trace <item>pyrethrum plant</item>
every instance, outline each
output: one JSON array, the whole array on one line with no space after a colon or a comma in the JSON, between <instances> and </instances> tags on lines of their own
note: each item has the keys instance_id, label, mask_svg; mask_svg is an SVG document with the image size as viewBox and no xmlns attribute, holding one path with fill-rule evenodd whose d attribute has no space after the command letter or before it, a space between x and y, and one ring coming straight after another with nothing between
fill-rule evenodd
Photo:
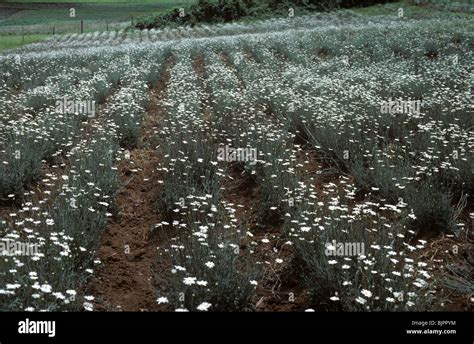
<instances>
[{"instance_id":1,"label":"pyrethrum plant","mask_svg":"<svg viewBox=\"0 0 474 344\"><path fill-rule=\"evenodd\" d=\"M168 289L165 294L171 304L176 310L201 311L243 311L252 309L252 302L259 273L259 269L254 265L251 257L240 250L240 244L245 232L230 221L232 213L226 214L229 208L223 203L209 206L207 201L196 199L183 211L189 214L184 223L174 225L179 231L177 235L172 238L170 247L167 251L172 263L172 269ZM203 213L213 216L197 217L191 213ZM201 221L189 221L193 218L201 218Z\"/></svg>"},{"instance_id":2,"label":"pyrethrum plant","mask_svg":"<svg viewBox=\"0 0 474 344\"><path fill-rule=\"evenodd\" d=\"M423 247L422 243L409 244L414 232L409 230L403 217L408 215L400 204L398 207L403 215L391 222L387 216L375 214L385 211L386 207L367 202L350 210L343 204L325 209L303 206L295 220L288 224L289 234L294 244L297 255L303 263L302 278L312 297L313 301L326 310L353 311L392 311L427 310L432 302L433 292L430 288L430 275L427 270L428 263L412 259L412 251ZM375 207L374 211L363 211Z\"/></svg>"}]
</instances>

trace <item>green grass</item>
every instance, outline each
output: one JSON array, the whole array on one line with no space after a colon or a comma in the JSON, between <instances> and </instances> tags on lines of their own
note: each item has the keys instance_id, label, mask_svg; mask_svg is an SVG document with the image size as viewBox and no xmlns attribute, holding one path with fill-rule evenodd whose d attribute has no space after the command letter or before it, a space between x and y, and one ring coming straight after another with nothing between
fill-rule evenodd
<instances>
[{"instance_id":1,"label":"green grass","mask_svg":"<svg viewBox=\"0 0 474 344\"><path fill-rule=\"evenodd\" d=\"M6 50L20 47L24 45L37 42L45 39L50 36L48 35L25 35L23 41L22 35L12 35L8 36L0 36L0 52Z\"/></svg>"},{"instance_id":2,"label":"green grass","mask_svg":"<svg viewBox=\"0 0 474 344\"><path fill-rule=\"evenodd\" d=\"M106 31L106 22L111 23L131 23L132 18L136 18L146 14L160 14L171 10L176 7L185 5L197 1L193 0L172 1L170 0L147 0L143 3L134 2L126 3L71 3L51 3L45 4L33 3L29 4L25 3L5 3L0 1L0 35L17 35L22 33L22 26L24 32L30 34L50 34L54 25L57 33L71 33L80 31L80 21L84 20L84 31ZM75 16L70 18L70 9L75 8Z\"/></svg>"},{"instance_id":3,"label":"green grass","mask_svg":"<svg viewBox=\"0 0 474 344\"><path fill-rule=\"evenodd\" d=\"M25 4L12 5L15 7L15 12L9 8L7 10L11 12L5 16L3 21L0 21L0 26L43 24L50 24L54 22L58 22L80 20L112 20L117 21L129 19L130 17L153 12L159 12L166 11L176 6L176 2L145 3L109 4L110 3L79 4L50 4L46 5L42 4L33 5L29 6ZM70 8L75 8L75 17L70 17ZM0 12L4 10L2 7L9 5L0 4Z\"/></svg>"}]
</instances>

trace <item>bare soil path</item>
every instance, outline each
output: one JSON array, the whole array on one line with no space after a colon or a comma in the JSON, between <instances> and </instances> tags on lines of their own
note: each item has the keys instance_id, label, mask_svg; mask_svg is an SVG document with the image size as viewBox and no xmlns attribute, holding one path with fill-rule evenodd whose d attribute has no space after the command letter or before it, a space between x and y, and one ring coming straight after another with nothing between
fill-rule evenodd
<instances>
[{"instance_id":1,"label":"bare soil path","mask_svg":"<svg viewBox=\"0 0 474 344\"><path fill-rule=\"evenodd\" d=\"M88 292L95 297L95 310L102 311L150 311L161 310L156 301L156 288L154 284L154 268L157 258L157 239L151 235L151 230L156 223L160 222L160 216L155 209L155 204L160 194L160 171L158 171L160 156L153 144L164 115L160 102L166 90L173 59L169 57L164 64L159 82L150 92L150 104L144 118L138 148L130 150L129 157L122 160L118 167L119 176L122 188L117 195L115 201L119 213L108 224L102 236L97 256L102 262L102 266L97 270L96 275L88 286Z\"/></svg>"}]
</instances>

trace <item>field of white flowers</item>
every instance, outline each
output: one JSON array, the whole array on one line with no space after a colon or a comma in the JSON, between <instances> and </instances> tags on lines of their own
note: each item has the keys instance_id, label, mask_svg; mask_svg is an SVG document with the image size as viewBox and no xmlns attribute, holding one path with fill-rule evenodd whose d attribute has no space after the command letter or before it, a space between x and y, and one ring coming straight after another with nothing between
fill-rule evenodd
<instances>
[{"instance_id":1,"label":"field of white flowers","mask_svg":"<svg viewBox=\"0 0 474 344\"><path fill-rule=\"evenodd\" d=\"M243 311L276 310L357 311L472 310L474 302L473 172L474 122L472 101L474 20L463 18L406 20L393 16L362 17L346 10L333 13L262 21L246 24L227 24L189 28L62 35L0 56L0 259L0 311L128 310L126 306L100 290L100 279L119 280L107 285L126 298L145 259L152 262L147 281L152 296L139 309L179 311ZM152 167L156 180L142 179L142 189L157 185L153 200L131 198L129 182L144 170L135 156L142 155L141 162L158 155L159 161ZM138 214L123 214L126 203L142 205L150 202L157 222L145 225ZM143 254L134 254L134 244L128 242L126 216L143 232ZM256 153L256 159L219 159L219 150L226 147L242 148ZM85 113L81 107L66 111L57 104L93 102L95 111ZM358 255L338 251L340 242L364 248ZM21 254L20 243L36 247L35 254ZM122 224L121 229L108 239L109 226ZM108 255L98 254L105 244Z\"/></svg>"}]
</instances>

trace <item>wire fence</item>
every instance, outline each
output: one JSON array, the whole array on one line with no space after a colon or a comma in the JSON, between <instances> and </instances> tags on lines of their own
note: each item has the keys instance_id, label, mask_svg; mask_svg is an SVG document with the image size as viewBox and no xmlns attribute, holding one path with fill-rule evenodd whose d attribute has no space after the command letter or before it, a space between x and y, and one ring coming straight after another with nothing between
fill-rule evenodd
<instances>
[{"instance_id":1,"label":"wire fence","mask_svg":"<svg viewBox=\"0 0 474 344\"><path fill-rule=\"evenodd\" d=\"M99 31L111 31L120 30L132 26L134 23L134 19L130 17L130 20L124 21L94 20L79 20L49 24L16 25L14 26L0 26L0 35L18 35L47 34L52 35L70 33L79 33Z\"/></svg>"}]
</instances>

